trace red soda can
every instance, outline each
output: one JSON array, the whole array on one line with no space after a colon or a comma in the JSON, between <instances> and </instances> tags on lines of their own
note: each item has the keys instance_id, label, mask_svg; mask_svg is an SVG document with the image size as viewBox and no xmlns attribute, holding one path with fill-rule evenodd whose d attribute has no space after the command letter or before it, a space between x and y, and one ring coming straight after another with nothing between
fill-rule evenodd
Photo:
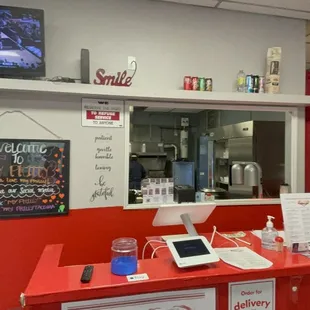
<instances>
[{"instance_id":1,"label":"red soda can","mask_svg":"<svg viewBox=\"0 0 310 310\"><path fill-rule=\"evenodd\" d=\"M192 90L197 91L199 90L199 78L197 77L192 77Z\"/></svg>"},{"instance_id":2,"label":"red soda can","mask_svg":"<svg viewBox=\"0 0 310 310\"><path fill-rule=\"evenodd\" d=\"M191 76L185 76L184 79L184 90L192 90L192 80Z\"/></svg>"}]
</instances>

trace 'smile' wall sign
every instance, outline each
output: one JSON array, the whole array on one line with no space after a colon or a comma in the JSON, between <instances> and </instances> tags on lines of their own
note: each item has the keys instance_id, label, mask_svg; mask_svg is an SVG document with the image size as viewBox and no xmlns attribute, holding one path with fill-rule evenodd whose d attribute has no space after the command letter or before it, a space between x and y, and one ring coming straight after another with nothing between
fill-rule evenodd
<instances>
[{"instance_id":1,"label":"'smile' wall sign","mask_svg":"<svg viewBox=\"0 0 310 310\"><path fill-rule=\"evenodd\" d=\"M37 140L15 139L0 139L0 218L54 215L63 215L68 213L69 207L69 173L70 141L66 140Z\"/></svg>"}]
</instances>

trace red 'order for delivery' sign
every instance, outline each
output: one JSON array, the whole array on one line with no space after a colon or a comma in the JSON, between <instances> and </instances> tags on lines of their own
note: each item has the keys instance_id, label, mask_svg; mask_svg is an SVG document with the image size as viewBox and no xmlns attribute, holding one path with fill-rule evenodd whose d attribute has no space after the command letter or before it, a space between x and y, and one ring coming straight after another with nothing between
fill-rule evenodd
<instances>
[{"instance_id":1,"label":"red 'order for delivery' sign","mask_svg":"<svg viewBox=\"0 0 310 310\"><path fill-rule=\"evenodd\" d=\"M120 119L120 112L106 111L97 111L87 110L86 116L87 118L87 120L106 120L119 121Z\"/></svg>"}]
</instances>

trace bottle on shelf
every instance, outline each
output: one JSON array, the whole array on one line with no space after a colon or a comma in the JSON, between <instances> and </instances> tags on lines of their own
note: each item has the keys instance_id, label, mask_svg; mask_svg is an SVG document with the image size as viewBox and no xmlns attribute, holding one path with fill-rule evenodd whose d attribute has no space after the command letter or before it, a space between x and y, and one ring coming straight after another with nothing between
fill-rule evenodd
<instances>
[{"instance_id":1,"label":"bottle on shelf","mask_svg":"<svg viewBox=\"0 0 310 310\"><path fill-rule=\"evenodd\" d=\"M245 92L246 76L243 70L240 70L237 75L237 86L236 91L239 92Z\"/></svg>"}]
</instances>

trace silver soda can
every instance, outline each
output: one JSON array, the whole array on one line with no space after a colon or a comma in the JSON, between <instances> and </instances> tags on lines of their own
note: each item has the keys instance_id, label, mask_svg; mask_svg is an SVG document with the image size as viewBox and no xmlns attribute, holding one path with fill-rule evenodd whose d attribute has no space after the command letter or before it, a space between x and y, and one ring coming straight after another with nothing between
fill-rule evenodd
<instances>
[{"instance_id":1,"label":"silver soda can","mask_svg":"<svg viewBox=\"0 0 310 310\"><path fill-rule=\"evenodd\" d=\"M206 78L205 81L205 87L206 91L212 92L213 88L213 83L212 78Z\"/></svg>"},{"instance_id":2,"label":"silver soda can","mask_svg":"<svg viewBox=\"0 0 310 310\"><path fill-rule=\"evenodd\" d=\"M254 79L252 75L247 75L246 78L246 93L253 93L254 91Z\"/></svg>"},{"instance_id":3,"label":"silver soda can","mask_svg":"<svg viewBox=\"0 0 310 310\"><path fill-rule=\"evenodd\" d=\"M265 78L264 76L260 76L259 79L259 93L265 93Z\"/></svg>"}]
</instances>

